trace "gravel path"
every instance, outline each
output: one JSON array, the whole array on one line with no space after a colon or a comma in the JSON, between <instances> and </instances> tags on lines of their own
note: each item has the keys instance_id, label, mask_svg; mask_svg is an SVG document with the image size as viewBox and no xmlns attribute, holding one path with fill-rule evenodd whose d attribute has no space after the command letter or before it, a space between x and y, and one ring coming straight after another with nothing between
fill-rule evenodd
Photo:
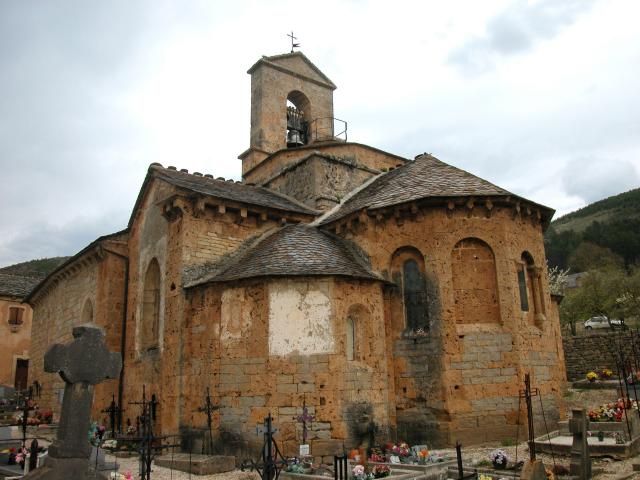
<instances>
[{"instance_id":1,"label":"gravel path","mask_svg":"<svg viewBox=\"0 0 640 480\"><path fill-rule=\"evenodd\" d=\"M157 466L152 466L152 476L153 480L187 480L191 479L206 480L261 480L258 474L250 472L243 472L239 470L225 473L208 475L197 475L188 473ZM135 456L128 458L118 458L117 462L119 465L118 473L124 474L131 471L134 479L138 479L139 470L138 465L138 460ZM111 455L106 455L106 462L114 461L116 459Z\"/></svg>"}]
</instances>

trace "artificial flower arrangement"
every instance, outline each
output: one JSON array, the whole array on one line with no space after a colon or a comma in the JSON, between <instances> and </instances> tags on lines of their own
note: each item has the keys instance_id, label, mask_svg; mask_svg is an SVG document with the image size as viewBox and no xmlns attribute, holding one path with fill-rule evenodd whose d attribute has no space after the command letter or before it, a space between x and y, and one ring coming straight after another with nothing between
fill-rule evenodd
<instances>
[{"instance_id":1,"label":"artificial flower arrangement","mask_svg":"<svg viewBox=\"0 0 640 480\"><path fill-rule=\"evenodd\" d=\"M369 461L376 463L384 463L388 460L387 459L385 456L378 453L372 453L369 458Z\"/></svg>"},{"instance_id":2,"label":"artificial flower arrangement","mask_svg":"<svg viewBox=\"0 0 640 480\"><path fill-rule=\"evenodd\" d=\"M636 371L638 372L632 372L627 376L626 381L629 385L640 383L640 371Z\"/></svg>"},{"instance_id":3,"label":"artificial flower arrangement","mask_svg":"<svg viewBox=\"0 0 640 480\"><path fill-rule=\"evenodd\" d=\"M352 471L352 480L369 480L379 478L384 478L389 476L391 472L390 468L385 465L374 465L373 467L367 468L362 465L355 465Z\"/></svg>"},{"instance_id":4,"label":"artificial flower arrangement","mask_svg":"<svg viewBox=\"0 0 640 480\"><path fill-rule=\"evenodd\" d=\"M403 442L398 444L386 443L382 449L377 447L371 449L369 461L374 463L397 463L399 461L404 464L422 464L442 462L445 460L443 453L432 453L423 446L410 447L407 443ZM392 457L397 457L397 460L393 461Z\"/></svg>"},{"instance_id":5,"label":"artificial flower arrangement","mask_svg":"<svg viewBox=\"0 0 640 480\"><path fill-rule=\"evenodd\" d=\"M404 457L405 458L410 456L410 448L408 444L404 443L400 443L399 445L393 445L391 449L391 451L393 454L398 456L402 458Z\"/></svg>"},{"instance_id":6,"label":"artificial flower arrangement","mask_svg":"<svg viewBox=\"0 0 640 480\"><path fill-rule=\"evenodd\" d=\"M134 480L132 473L128 471L124 474L123 474L116 472L111 472L110 477L111 480Z\"/></svg>"},{"instance_id":7,"label":"artificial flower arrangement","mask_svg":"<svg viewBox=\"0 0 640 480\"><path fill-rule=\"evenodd\" d=\"M604 368L601 373L600 375L602 379L610 379L613 375L613 371L607 368Z\"/></svg>"},{"instance_id":8,"label":"artificial flower arrangement","mask_svg":"<svg viewBox=\"0 0 640 480\"><path fill-rule=\"evenodd\" d=\"M595 381L599 378L597 373L593 371L591 371L587 373L586 377L590 382L594 382Z\"/></svg>"},{"instance_id":9,"label":"artificial flower arrangement","mask_svg":"<svg viewBox=\"0 0 640 480\"><path fill-rule=\"evenodd\" d=\"M102 445L102 448L107 449L114 450L118 447L117 440L115 439L107 439L109 440L105 440Z\"/></svg>"},{"instance_id":10,"label":"artificial flower arrangement","mask_svg":"<svg viewBox=\"0 0 640 480\"><path fill-rule=\"evenodd\" d=\"M309 457L297 458L291 458L287 460L287 465L286 470L287 472L303 474L310 474L314 472L313 461L313 457L307 456Z\"/></svg>"},{"instance_id":11,"label":"artificial flower arrangement","mask_svg":"<svg viewBox=\"0 0 640 480\"><path fill-rule=\"evenodd\" d=\"M52 424L53 414L52 410L40 410L36 412L36 418L39 420L40 424Z\"/></svg>"},{"instance_id":12,"label":"artificial flower arrangement","mask_svg":"<svg viewBox=\"0 0 640 480\"><path fill-rule=\"evenodd\" d=\"M503 469L506 468L509 460L507 453L504 450L498 449L490 453L489 457L495 468L499 468Z\"/></svg>"},{"instance_id":13,"label":"artificial flower arrangement","mask_svg":"<svg viewBox=\"0 0 640 480\"><path fill-rule=\"evenodd\" d=\"M621 398L616 402L604 404L595 409L589 410L588 415L590 421L597 422L621 422L624 414L624 410L628 407L631 408L631 405L625 405L625 401Z\"/></svg>"}]
</instances>

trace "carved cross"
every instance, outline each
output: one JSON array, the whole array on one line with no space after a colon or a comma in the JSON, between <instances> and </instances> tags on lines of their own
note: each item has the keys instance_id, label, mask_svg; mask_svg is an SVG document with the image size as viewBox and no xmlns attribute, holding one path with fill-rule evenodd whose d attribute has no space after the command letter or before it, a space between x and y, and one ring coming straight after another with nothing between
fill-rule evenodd
<instances>
[{"instance_id":1,"label":"carved cross","mask_svg":"<svg viewBox=\"0 0 640 480\"><path fill-rule=\"evenodd\" d=\"M89 430L91 409L95 385L107 379L116 378L121 370L122 363L120 353L110 352L105 345L103 330L92 324L86 324L74 328L72 332L74 339L66 344L56 344L50 347L44 358L44 371L52 373L58 372L65 383L65 390L57 438L49 448L49 456L56 458L89 458L90 448L87 435Z\"/></svg>"},{"instance_id":2,"label":"carved cross","mask_svg":"<svg viewBox=\"0 0 640 480\"><path fill-rule=\"evenodd\" d=\"M570 471L571 475L575 476L580 480L586 480L591 479L592 475L591 464L588 441L589 421L585 409L572 409L572 417L569 421L569 428L570 432L573 436L573 440L571 452L571 456Z\"/></svg>"},{"instance_id":3,"label":"carved cross","mask_svg":"<svg viewBox=\"0 0 640 480\"><path fill-rule=\"evenodd\" d=\"M302 415L297 416L298 422L302 423L303 429L303 444L306 445L307 443L307 422L311 423L315 418L315 416L309 414L308 409L306 405L306 398L303 402L303 408Z\"/></svg>"}]
</instances>

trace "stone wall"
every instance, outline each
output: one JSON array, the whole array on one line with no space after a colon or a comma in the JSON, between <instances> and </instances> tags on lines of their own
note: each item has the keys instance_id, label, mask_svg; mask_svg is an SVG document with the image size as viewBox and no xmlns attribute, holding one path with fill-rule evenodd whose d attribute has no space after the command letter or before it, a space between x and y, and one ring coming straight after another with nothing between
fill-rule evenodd
<instances>
[{"instance_id":1,"label":"stone wall","mask_svg":"<svg viewBox=\"0 0 640 480\"><path fill-rule=\"evenodd\" d=\"M329 155L351 160L363 167L378 171L392 169L405 163L407 160L403 158L366 145L348 142L312 144L303 147L280 150L269 156L256 166L248 170L243 167L243 181L262 184L278 176L285 169L318 150L324 155Z\"/></svg>"},{"instance_id":2,"label":"stone wall","mask_svg":"<svg viewBox=\"0 0 640 480\"><path fill-rule=\"evenodd\" d=\"M264 185L270 188L295 198L314 209L325 210L334 206L350 192L378 173L372 170L358 165L354 159L345 159L315 155L294 166L284 174L273 179Z\"/></svg>"},{"instance_id":3,"label":"stone wall","mask_svg":"<svg viewBox=\"0 0 640 480\"><path fill-rule=\"evenodd\" d=\"M301 438L301 426L296 420L305 403L315 418L308 436L313 456L329 458L342 450L343 444L355 445L362 441L370 422L377 424L381 438L388 438L391 411L395 410L393 400L389 398L382 297L379 284L327 279L300 279L296 280L273 280L262 284L253 282L229 286L200 287L190 292L189 347L184 356L185 387L189 392L181 421L185 427L204 427L205 416L190 414L202 401L208 385L221 407L215 422L221 429L216 446L237 452L256 447L260 439L255 436L255 428L270 412L280 431L279 435L286 455L296 454ZM346 318L356 304L362 313L358 317L355 359L351 361L346 356ZM299 299L299 309L296 305L284 312L277 307L290 299ZM301 334L310 328L314 330L315 339ZM278 296L278 306L270 300Z\"/></svg>"},{"instance_id":4,"label":"stone wall","mask_svg":"<svg viewBox=\"0 0 640 480\"><path fill-rule=\"evenodd\" d=\"M425 342L422 362L430 369L441 369L433 382L428 381L427 368L417 369L413 375L407 375L407 366L418 363L415 350L406 350L406 344L398 344L393 354L399 434L401 430L402 405L413 402L420 407L411 407L405 421L410 429L412 418L437 420L438 429L424 429L417 422L415 431L406 430L402 432L407 438L421 438L426 442L454 443L458 439L466 443L515 438L519 390L523 388L524 373L531 373L533 386L539 388L548 404L547 421L554 424L562 414L562 392L564 377L564 361L558 315L545 280L541 291L543 318L539 326L530 324L527 312L521 311L517 274L523 251L530 252L537 265L545 265L541 225L535 218L518 214L513 209L494 206L490 214L482 207L467 208L451 204L440 207L414 205L413 209L393 210L378 213L377 218L346 219L338 232L357 243L370 256L373 268L389 277L395 252L410 248L418 250L423 255L428 283L434 286L429 294L439 306L430 317L429 338ZM461 296L452 261L452 253L459 241L470 238L478 239L490 248L495 258L495 297L486 313L493 321L468 323L459 314L458 304L466 298L472 304L491 298L487 295L475 296L473 289ZM392 302L389 311L391 328L386 335L396 343L404 337L404 310ZM496 322L495 307L501 314Z\"/></svg>"},{"instance_id":5,"label":"stone wall","mask_svg":"<svg viewBox=\"0 0 640 480\"><path fill-rule=\"evenodd\" d=\"M187 355L193 349L208 358L199 347L211 330L208 325L192 330L190 317L185 312L185 293L183 286L185 269L194 268L213 262L234 251L246 240L280 224L271 218L262 220L254 215L243 216L238 209L226 208L222 211L208 204L196 214L193 203L188 199L177 203L181 210L170 218L163 217L159 203L176 192L162 181L157 181L149 188L139 214L132 225L128 254L131 260L125 365L125 402L141 400L143 384L148 398L153 394L160 400L158 430L164 433L177 433L181 428L190 426L190 421L182 422L183 414L188 418L193 414L189 398L201 403L204 397L203 382L193 386L189 380L195 372L208 371L204 365L209 365L200 355L192 358ZM163 277L160 296L161 308L161 340L159 348L145 352L138 348L143 297L144 269L153 257L158 259ZM124 417L132 422L139 413L133 407Z\"/></svg>"},{"instance_id":6,"label":"stone wall","mask_svg":"<svg viewBox=\"0 0 640 480\"><path fill-rule=\"evenodd\" d=\"M52 285L32 300L34 311L31 338L29 384L38 381L42 386L41 398L37 401L42 409L52 409L55 416L59 415L64 384L58 374L44 372L43 358L45 353L53 343L66 343L72 339L72 329L89 320L103 328L105 332L107 345L111 351L120 351L120 341L123 309L124 281L124 263L122 259L108 252L96 249L88 252L77 259L61 272L58 279L51 279ZM117 397L117 379L104 382L96 387L93 411L95 418L100 417L99 411L105 408L114 393ZM87 312L86 305L90 302L93 315L91 319L83 317L83 311ZM109 242L104 242L103 247L109 248Z\"/></svg>"},{"instance_id":7,"label":"stone wall","mask_svg":"<svg viewBox=\"0 0 640 480\"><path fill-rule=\"evenodd\" d=\"M621 349L628 355L632 355L633 351L631 339L623 340L628 336L617 332L605 332L586 335L572 336L567 334L563 339L567 379L571 381L584 379L589 371L598 372L606 368L616 371L615 353Z\"/></svg>"}]
</instances>

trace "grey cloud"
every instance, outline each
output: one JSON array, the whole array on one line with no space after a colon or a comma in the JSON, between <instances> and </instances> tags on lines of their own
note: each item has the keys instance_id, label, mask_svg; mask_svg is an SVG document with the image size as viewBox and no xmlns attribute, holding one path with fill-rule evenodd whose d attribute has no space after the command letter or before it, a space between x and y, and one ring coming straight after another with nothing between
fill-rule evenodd
<instances>
[{"instance_id":1,"label":"grey cloud","mask_svg":"<svg viewBox=\"0 0 640 480\"><path fill-rule=\"evenodd\" d=\"M530 50L536 42L553 38L565 27L573 23L579 15L590 8L595 0L570 0L560 2L556 0L544 0L534 3L530 3L524 0L518 0L488 22L485 34L480 37L474 37L451 52L448 58L448 62L462 69L465 73L476 74L489 70L500 56L514 55Z\"/></svg>"},{"instance_id":2,"label":"grey cloud","mask_svg":"<svg viewBox=\"0 0 640 480\"><path fill-rule=\"evenodd\" d=\"M640 186L640 176L631 163L614 159L606 159L594 157L577 158L568 163L562 171L562 183L567 193L579 197L588 203L602 199Z\"/></svg>"},{"instance_id":3,"label":"grey cloud","mask_svg":"<svg viewBox=\"0 0 640 480\"><path fill-rule=\"evenodd\" d=\"M49 223L29 224L21 228L15 226L14 236L9 240L0 241L0 267L23 261L39 258L58 256L71 256L100 236L118 231L126 227L118 221L122 215L119 211L117 215L112 214L102 215L98 218L79 218L67 225L56 225Z\"/></svg>"}]
</instances>

